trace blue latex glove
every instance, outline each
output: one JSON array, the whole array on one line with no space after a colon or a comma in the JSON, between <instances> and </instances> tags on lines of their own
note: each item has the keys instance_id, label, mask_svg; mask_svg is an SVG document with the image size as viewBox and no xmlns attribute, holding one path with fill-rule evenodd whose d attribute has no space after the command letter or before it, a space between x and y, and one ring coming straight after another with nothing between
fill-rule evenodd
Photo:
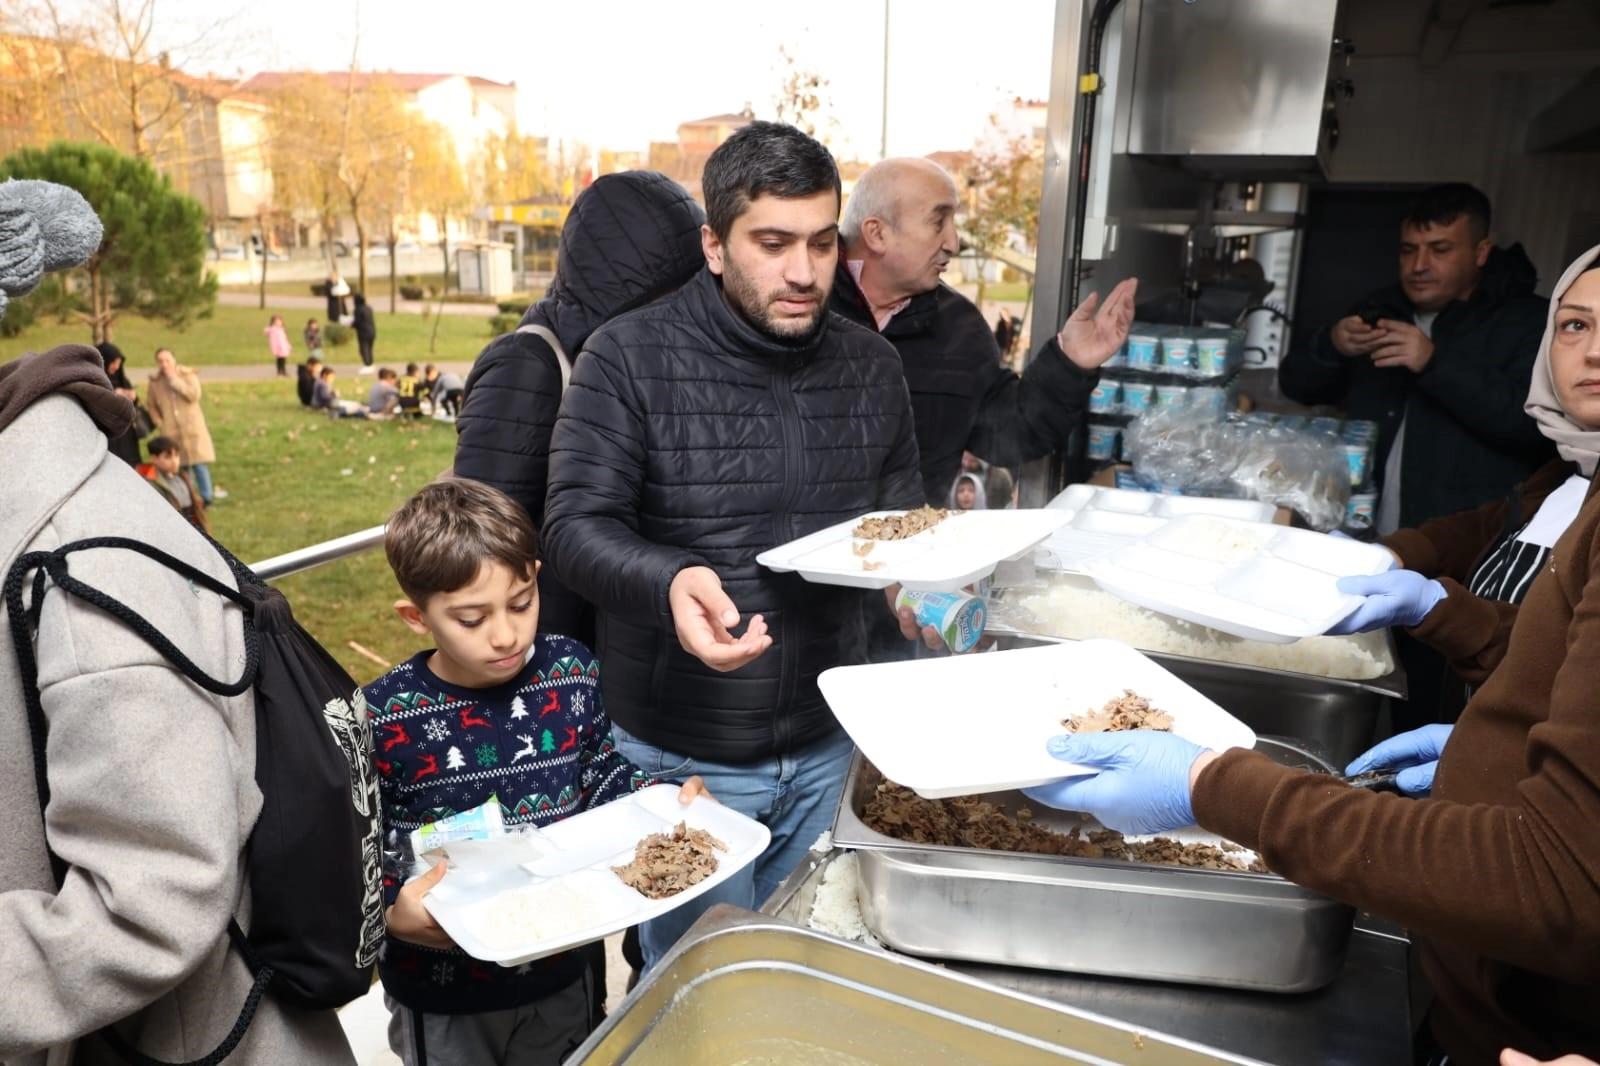
<instances>
[{"instance_id":1,"label":"blue latex glove","mask_svg":"<svg viewBox=\"0 0 1600 1066\"><path fill-rule=\"evenodd\" d=\"M1330 636L1364 632L1395 626L1411 627L1420 624L1427 615L1446 595L1445 589L1438 581L1426 578L1417 572L1401 569L1394 569L1376 575L1339 578L1337 585L1338 592L1364 596L1366 600L1347 616L1328 629Z\"/></svg>"},{"instance_id":2,"label":"blue latex glove","mask_svg":"<svg viewBox=\"0 0 1600 1066\"><path fill-rule=\"evenodd\" d=\"M1157 833L1193 825L1189 777L1191 766L1207 750L1169 732L1142 730L1118 732L1053 736L1047 743L1047 750L1058 760L1100 768L1095 776L1074 778L1022 790L1031 799L1048 806L1090 814L1108 828L1131 834Z\"/></svg>"},{"instance_id":3,"label":"blue latex glove","mask_svg":"<svg viewBox=\"0 0 1600 1066\"><path fill-rule=\"evenodd\" d=\"M1402 793L1411 796L1425 796L1431 791L1439 757L1454 727L1447 724L1434 724L1421 727L1392 737L1374 746L1348 765L1345 775L1354 776L1371 770L1400 769L1396 777L1396 785Z\"/></svg>"}]
</instances>

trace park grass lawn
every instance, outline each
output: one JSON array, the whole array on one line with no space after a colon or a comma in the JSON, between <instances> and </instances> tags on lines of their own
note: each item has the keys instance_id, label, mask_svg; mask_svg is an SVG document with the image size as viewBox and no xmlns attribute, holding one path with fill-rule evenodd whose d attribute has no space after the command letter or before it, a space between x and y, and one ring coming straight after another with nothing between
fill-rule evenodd
<instances>
[{"instance_id":1,"label":"park grass lawn","mask_svg":"<svg viewBox=\"0 0 1600 1066\"><path fill-rule=\"evenodd\" d=\"M210 317L194 321L182 332L160 322L122 315L115 324L113 340L127 355L129 377L140 386L152 367L155 349L170 346L181 362L194 367L252 365L272 367L263 331L273 313L283 314L297 362L306 356L301 332L308 317L323 318L318 311L299 308L275 307L269 294L267 310L217 305ZM410 361L472 361L491 338L487 316L447 315L439 317L436 345L433 341L435 317L381 310L388 302L374 303L377 332L375 351L377 363L400 364ZM0 339L0 363L28 351L44 350L62 343L90 343L88 327L78 323L61 324L43 319L17 337ZM326 357L338 363L353 363L359 361L353 337L346 346L326 349Z\"/></svg>"},{"instance_id":2,"label":"park grass lawn","mask_svg":"<svg viewBox=\"0 0 1600 1066\"><path fill-rule=\"evenodd\" d=\"M215 537L247 563L378 525L406 498L450 465L455 447L455 426L429 419L416 422L333 420L299 407L291 384L272 382L207 384L202 399L218 457L212 469L216 483L230 493L215 503L210 513ZM353 640L389 662L398 662L426 645L395 617L392 604L399 594L379 548L275 582L292 603L297 618L361 682L371 681L383 668L348 646Z\"/></svg>"}]
</instances>

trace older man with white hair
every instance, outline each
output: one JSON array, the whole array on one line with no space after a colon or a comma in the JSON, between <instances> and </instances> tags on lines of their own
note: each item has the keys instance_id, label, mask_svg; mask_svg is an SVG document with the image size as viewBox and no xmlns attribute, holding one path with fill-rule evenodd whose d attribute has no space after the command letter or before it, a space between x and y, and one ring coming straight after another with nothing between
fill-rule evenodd
<instances>
[{"instance_id":1,"label":"older man with white hair","mask_svg":"<svg viewBox=\"0 0 1600 1066\"><path fill-rule=\"evenodd\" d=\"M893 158L874 165L859 178L844 209L841 225L843 249L830 302L833 310L882 334L899 351L911 397L925 491L929 502L942 502L959 470L963 449L999 466L1011 467L1064 447L1082 419L1101 365L1123 345L1132 321L1136 281L1130 278L1117 285L1103 303L1092 293L1035 356L1020 377L1003 365L994 336L978 307L939 279L961 246L956 227L958 193L952 177L934 162L919 158Z\"/></svg>"}]
</instances>

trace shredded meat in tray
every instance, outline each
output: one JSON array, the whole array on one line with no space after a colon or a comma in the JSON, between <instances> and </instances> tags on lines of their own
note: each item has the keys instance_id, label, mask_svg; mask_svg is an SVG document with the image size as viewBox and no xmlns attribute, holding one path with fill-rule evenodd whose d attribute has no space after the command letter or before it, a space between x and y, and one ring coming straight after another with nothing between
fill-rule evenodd
<instances>
[{"instance_id":1,"label":"shredded meat in tray","mask_svg":"<svg viewBox=\"0 0 1600 1066\"><path fill-rule=\"evenodd\" d=\"M698 883L716 871L718 862L715 851L728 851L728 845L704 830L687 828L685 822L679 822L670 833L652 833L636 844L635 858L630 863L612 868L624 882L648 898L659 899L670 897Z\"/></svg>"},{"instance_id":2,"label":"shredded meat in tray","mask_svg":"<svg viewBox=\"0 0 1600 1066\"><path fill-rule=\"evenodd\" d=\"M897 515L867 518L852 530L852 537L870 540L895 540L908 538L931 528L950 516L952 512L925 505L920 508Z\"/></svg>"},{"instance_id":3,"label":"shredded meat in tray","mask_svg":"<svg viewBox=\"0 0 1600 1066\"><path fill-rule=\"evenodd\" d=\"M1269 872L1264 864L1238 845L1185 844L1163 837L1132 843L1115 830L1056 832L1031 824L1032 810L1022 806L1014 816L1002 807L974 795L930 801L903 787L885 780L866 805L862 821L876 831L906 842L1002 851L1123 860L1234 871Z\"/></svg>"},{"instance_id":4,"label":"shredded meat in tray","mask_svg":"<svg viewBox=\"0 0 1600 1066\"><path fill-rule=\"evenodd\" d=\"M1071 733L1089 733L1145 729L1171 732L1173 721L1171 715L1152 706L1149 700L1126 688L1123 695L1107 701L1101 709L1062 719L1062 725Z\"/></svg>"}]
</instances>

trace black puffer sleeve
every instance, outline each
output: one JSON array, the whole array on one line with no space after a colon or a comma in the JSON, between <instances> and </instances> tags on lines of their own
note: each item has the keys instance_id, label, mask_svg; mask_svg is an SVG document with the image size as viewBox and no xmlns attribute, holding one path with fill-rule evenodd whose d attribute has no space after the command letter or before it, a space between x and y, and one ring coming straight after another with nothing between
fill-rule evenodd
<instances>
[{"instance_id":1,"label":"black puffer sleeve","mask_svg":"<svg viewBox=\"0 0 1600 1066\"><path fill-rule=\"evenodd\" d=\"M640 533L639 511L649 455L643 412L621 351L604 330L592 337L578 361L553 434L550 451L550 480L546 503L545 546L551 562L569 586L603 612L614 612L637 619L653 617L666 629L672 625L667 593L673 578L685 567L709 565L691 551L647 541Z\"/></svg>"},{"instance_id":2,"label":"black puffer sleeve","mask_svg":"<svg viewBox=\"0 0 1600 1066\"><path fill-rule=\"evenodd\" d=\"M521 504L538 527L543 525L551 436L561 399L561 376L556 356L547 343L535 334L513 332L497 338L480 354L468 377L463 405L457 421L458 439L454 462L455 474L496 487Z\"/></svg>"}]
</instances>

